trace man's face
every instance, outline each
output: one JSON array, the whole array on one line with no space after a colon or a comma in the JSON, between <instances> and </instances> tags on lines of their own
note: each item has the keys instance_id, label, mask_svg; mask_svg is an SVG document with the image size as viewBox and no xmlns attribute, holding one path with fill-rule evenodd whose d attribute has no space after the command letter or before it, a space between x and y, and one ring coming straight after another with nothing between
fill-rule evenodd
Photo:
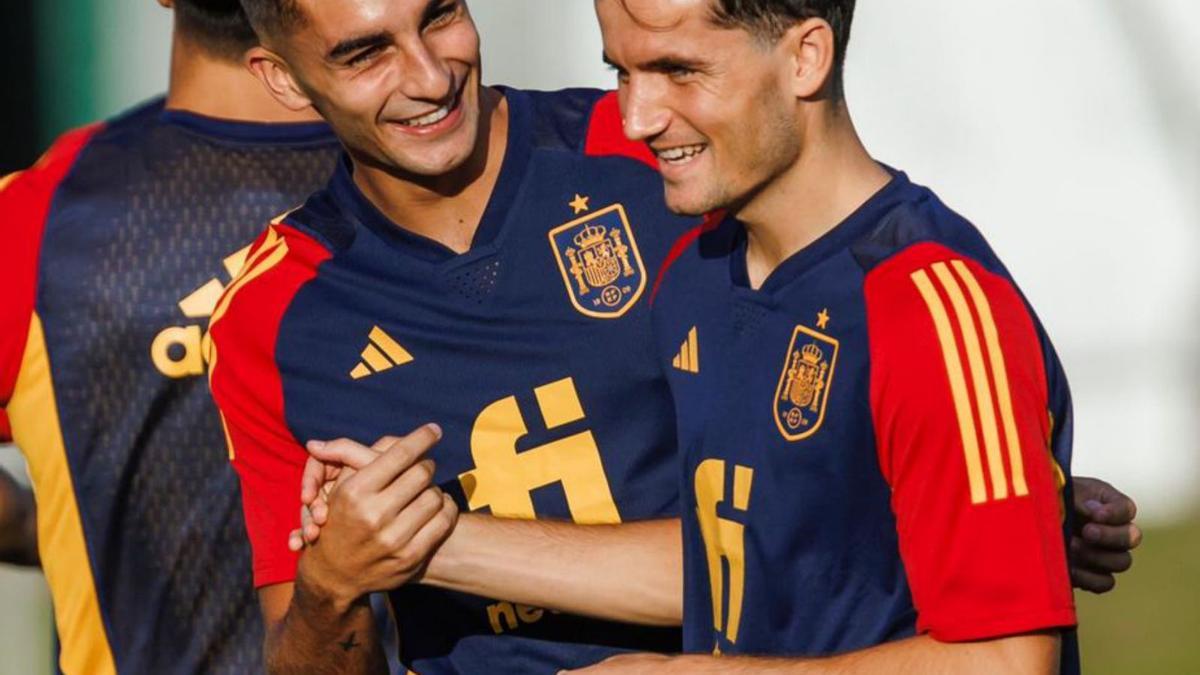
<instances>
[{"instance_id":1,"label":"man's face","mask_svg":"<svg viewBox=\"0 0 1200 675\"><path fill-rule=\"evenodd\" d=\"M632 140L645 140L657 156L669 208L679 213L698 215L720 208L739 208L795 163L800 152L796 121L796 99L787 93L788 59L785 51L762 42L746 30L717 27L711 21L709 0L595 0L607 59L618 71L620 102L626 133Z\"/></svg>"},{"instance_id":2,"label":"man's face","mask_svg":"<svg viewBox=\"0 0 1200 675\"><path fill-rule=\"evenodd\" d=\"M389 170L424 176L439 176L458 168L470 157L479 143L480 111L480 41L464 0L299 0L305 20L287 37L283 50L294 78L345 144L358 158Z\"/></svg>"}]
</instances>

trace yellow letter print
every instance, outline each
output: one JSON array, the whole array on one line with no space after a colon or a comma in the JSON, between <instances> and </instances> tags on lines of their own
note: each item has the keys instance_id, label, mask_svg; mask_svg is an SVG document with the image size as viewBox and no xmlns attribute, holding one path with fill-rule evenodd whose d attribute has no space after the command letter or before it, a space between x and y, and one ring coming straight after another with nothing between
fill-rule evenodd
<instances>
[{"instance_id":1,"label":"yellow letter print","mask_svg":"<svg viewBox=\"0 0 1200 675\"><path fill-rule=\"evenodd\" d=\"M580 524L613 524L621 521L607 481L598 447L591 431L585 431L518 453L516 444L528 431L515 397L510 396L490 404L477 417L471 436L471 450L476 468L459 476L472 511L488 506L495 516L531 519L536 517L531 494L533 490L555 483L561 483L573 519ZM547 429L553 429L586 418L572 379L566 378L534 389L535 395Z\"/></svg>"},{"instance_id":2,"label":"yellow letter print","mask_svg":"<svg viewBox=\"0 0 1200 675\"><path fill-rule=\"evenodd\" d=\"M724 633L729 642L736 643L740 625L745 585L745 527L742 523L718 517L717 506L725 500L726 464L723 460L709 459L701 463L697 468L694 479L697 514L706 550L711 591L713 623L715 631ZM748 511L754 469L739 465L734 467L733 496L732 505L735 510ZM728 611L723 607L725 580L722 559L728 563Z\"/></svg>"}]
</instances>

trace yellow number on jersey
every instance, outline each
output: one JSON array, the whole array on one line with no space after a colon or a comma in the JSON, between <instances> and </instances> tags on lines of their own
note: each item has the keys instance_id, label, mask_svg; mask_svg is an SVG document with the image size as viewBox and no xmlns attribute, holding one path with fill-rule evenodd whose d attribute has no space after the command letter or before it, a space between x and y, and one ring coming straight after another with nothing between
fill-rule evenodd
<instances>
[{"instance_id":1,"label":"yellow number on jersey","mask_svg":"<svg viewBox=\"0 0 1200 675\"><path fill-rule=\"evenodd\" d=\"M531 494L533 490L556 483L562 485L574 522L588 524L612 524L621 522L604 470L598 447L591 431L585 431L518 453L517 442L529 432L515 397L510 396L490 404L478 416L473 428L470 444L476 468L459 476L471 510L489 507L495 516L532 519L536 517ZM554 429L586 418L573 381L567 378L535 388L535 396L547 429Z\"/></svg>"},{"instance_id":2,"label":"yellow number on jersey","mask_svg":"<svg viewBox=\"0 0 1200 675\"><path fill-rule=\"evenodd\" d=\"M713 623L716 631L723 632L730 643L736 643L740 626L745 585L745 527L742 523L718 517L717 506L726 500L726 464L723 460L709 459L697 466L694 480L697 514L706 550L711 591ZM748 510L754 470L740 465L734 467L732 508L744 512ZM725 577L722 560L728 564L729 605L727 613L723 606Z\"/></svg>"}]
</instances>

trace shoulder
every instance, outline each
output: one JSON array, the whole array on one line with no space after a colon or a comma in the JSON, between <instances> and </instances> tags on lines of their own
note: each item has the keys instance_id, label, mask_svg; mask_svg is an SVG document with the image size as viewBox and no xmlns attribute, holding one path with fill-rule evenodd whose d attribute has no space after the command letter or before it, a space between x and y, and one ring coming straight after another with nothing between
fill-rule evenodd
<instances>
[{"instance_id":1,"label":"shoulder","mask_svg":"<svg viewBox=\"0 0 1200 675\"><path fill-rule=\"evenodd\" d=\"M656 160L645 144L628 140L625 136L616 92L581 88L547 92L528 91L518 93L529 97L534 115L534 142L538 147L562 149L580 153L590 157L619 157L635 160L656 170Z\"/></svg>"},{"instance_id":2,"label":"shoulder","mask_svg":"<svg viewBox=\"0 0 1200 675\"><path fill-rule=\"evenodd\" d=\"M718 259L727 260L735 244L737 225L733 218L727 218L723 210L707 214L701 222L679 236L671 246L655 280L651 296L651 303L655 304L661 294L670 295L669 289L675 285L675 279L689 274L689 269L697 268L707 263L711 264Z\"/></svg>"},{"instance_id":3,"label":"shoulder","mask_svg":"<svg viewBox=\"0 0 1200 675\"><path fill-rule=\"evenodd\" d=\"M240 272L224 293L217 305L210 321L213 353L209 356L215 370L217 355L224 359L232 355L271 360L281 321L297 292L317 275L319 266L334 255L332 249L324 242L285 215L274 220L253 244Z\"/></svg>"}]
</instances>

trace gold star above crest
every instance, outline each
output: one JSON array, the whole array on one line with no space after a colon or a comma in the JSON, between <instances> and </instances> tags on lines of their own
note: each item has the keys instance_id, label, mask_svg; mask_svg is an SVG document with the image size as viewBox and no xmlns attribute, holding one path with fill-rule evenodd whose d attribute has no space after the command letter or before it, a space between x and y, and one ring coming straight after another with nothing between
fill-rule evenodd
<instances>
[{"instance_id":1,"label":"gold star above crest","mask_svg":"<svg viewBox=\"0 0 1200 675\"><path fill-rule=\"evenodd\" d=\"M817 316L817 328L821 330L826 329L827 325L830 320L830 316L827 309L823 309Z\"/></svg>"},{"instance_id":2,"label":"gold star above crest","mask_svg":"<svg viewBox=\"0 0 1200 675\"><path fill-rule=\"evenodd\" d=\"M582 196L578 194L575 194L574 201L569 202L569 206L574 209L574 213L577 215L589 210L589 197Z\"/></svg>"}]
</instances>

